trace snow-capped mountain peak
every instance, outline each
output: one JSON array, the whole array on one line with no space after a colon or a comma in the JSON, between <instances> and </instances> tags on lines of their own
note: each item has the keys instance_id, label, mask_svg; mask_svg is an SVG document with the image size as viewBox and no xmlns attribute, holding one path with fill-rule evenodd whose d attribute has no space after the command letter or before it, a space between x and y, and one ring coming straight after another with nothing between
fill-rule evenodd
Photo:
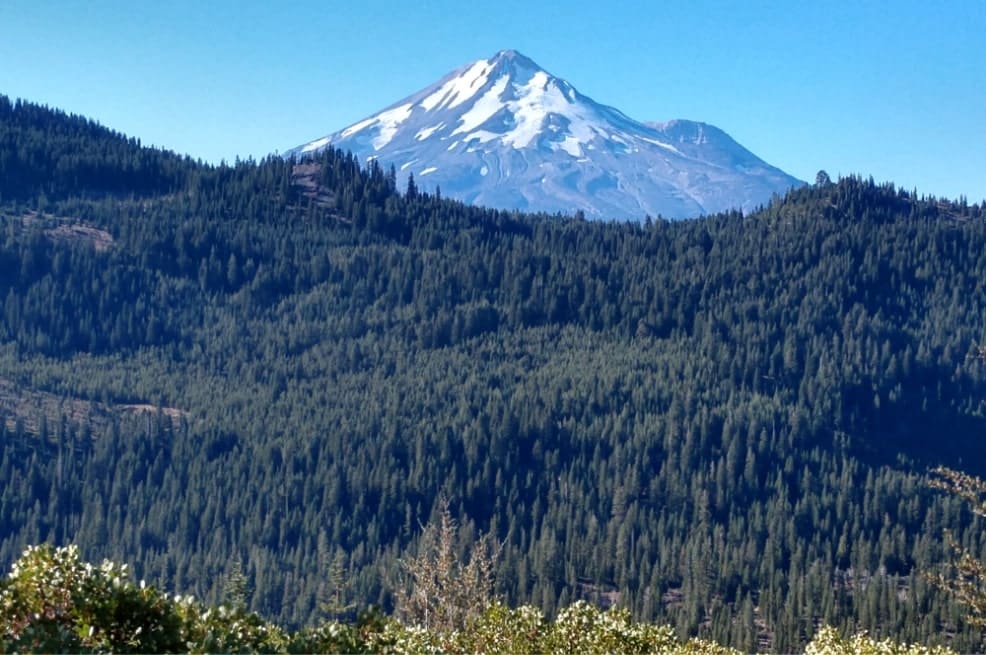
<instances>
[{"instance_id":1,"label":"snow-capped mountain peak","mask_svg":"<svg viewBox=\"0 0 986 655\"><path fill-rule=\"evenodd\" d=\"M394 165L402 178L413 173L423 188L440 186L446 196L500 208L556 212L582 211L591 215L622 218L642 218L646 214L685 217L738 206L747 210L799 182L762 162L714 127L686 121L646 124L634 121L615 109L592 101L563 79L554 76L517 51L504 49L489 59L476 61L452 72L434 84L364 120L290 151L287 155L302 155L329 146L351 150L365 161L375 158L385 165ZM730 177L742 182L736 192L725 188ZM703 140L703 129L715 135L715 140ZM742 171L727 162L742 159ZM755 183L767 177L767 185Z\"/></svg>"}]
</instances>

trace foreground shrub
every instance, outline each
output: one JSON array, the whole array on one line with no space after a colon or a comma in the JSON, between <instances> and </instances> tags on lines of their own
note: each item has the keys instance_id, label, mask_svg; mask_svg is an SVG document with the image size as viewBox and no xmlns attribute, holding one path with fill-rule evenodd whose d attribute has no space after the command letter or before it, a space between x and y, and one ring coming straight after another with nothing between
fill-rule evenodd
<instances>
[{"instance_id":1,"label":"foreground shrub","mask_svg":"<svg viewBox=\"0 0 986 655\"><path fill-rule=\"evenodd\" d=\"M548 621L540 610L527 606L512 609L494 602L463 625L448 629L406 624L373 611L362 613L354 625L332 621L291 634L238 606L205 607L190 597L170 597L151 587L131 581L125 567L105 560L99 567L81 561L76 547L54 548L48 545L28 548L0 586L0 652L158 652L225 653L240 652L428 654L448 653L589 655L663 653L675 655L738 655L739 651L703 639L679 640L671 627L632 622L629 611L616 607L604 611L581 600L560 611L555 621ZM809 655L949 655L950 649L874 640L864 633L844 639L831 627L821 628L804 652Z\"/></svg>"},{"instance_id":2,"label":"foreground shrub","mask_svg":"<svg viewBox=\"0 0 986 655\"><path fill-rule=\"evenodd\" d=\"M4 651L53 652L78 651L173 652L185 649L181 606L150 587L134 585L128 578L126 566L106 561L98 567L80 561L76 546L55 549L49 546L29 547L13 567L0 592L0 618Z\"/></svg>"},{"instance_id":3,"label":"foreground shrub","mask_svg":"<svg viewBox=\"0 0 986 655\"><path fill-rule=\"evenodd\" d=\"M206 608L189 597L170 597L143 583L136 584L130 579L126 566L107 561L98 566L82 562L75 546L56 548L44 545L27 549L0 588L0 650L5 652L108 652L149 653L184 652L279 652L285 650L287 640L282 630L245 611L224 607Z\"/></svg>"},{"instance_id":4,"label":"foreground shrub","mask_svg":"<svg viewBox=\"0 0 986 655\"><path fill-rule=\"evenodd\" d=\"M928 647L915 644L901 644L888 639L877 641L870 637L865 633L861 633L849 638L841 638L833 627L826 626L821 628L805 649L805 655L954 655L953 650L940 646Z\"/></svg>"}]
</instances>

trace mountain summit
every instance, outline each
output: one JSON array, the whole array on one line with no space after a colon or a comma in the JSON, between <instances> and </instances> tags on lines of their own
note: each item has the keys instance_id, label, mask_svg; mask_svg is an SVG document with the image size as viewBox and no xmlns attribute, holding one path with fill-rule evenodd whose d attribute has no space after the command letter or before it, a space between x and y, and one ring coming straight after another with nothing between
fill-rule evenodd
<instances>
[{"instance_id":1,"label":"mountain summit","mask_svg":"<svg viewBox=\"0 0 986 655\"><path fill-rule=\"evenodd\" d=\"M480 60L456 70L434 84L349 127L286 152L297 157L329 146L354 152L362 161L378 160L384 167L395 166L401 185L413 173L418 186L429 191L439 186L443 194L466 202L503 209L571 213L580 210L593 217L641 220L646 215L684 218L736 208L748 211L801 182L756 157L719 129L703 123L679 120L665 123L641 123L582 94L567 81L552 75L516 50L503 50L489 59Z\"/></svg>"}]
</instances>

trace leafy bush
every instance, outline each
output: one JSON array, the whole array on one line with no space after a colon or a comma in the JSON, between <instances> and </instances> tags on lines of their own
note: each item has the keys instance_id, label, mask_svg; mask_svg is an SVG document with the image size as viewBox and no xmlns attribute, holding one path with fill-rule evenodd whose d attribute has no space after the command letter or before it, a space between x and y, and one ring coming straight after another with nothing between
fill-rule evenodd
<instances>
[{"instance_id":1,"label":"leafy bush","mask_svg":"<svg viewBox=\"0 0 986 655\"><path fill-rule=\"evenodd\" d=\"M185 652L277 652L284 651L287 641L283 631L252 614L226 607L206 608L189 596L170 597L143 583L137 584L130 579L126 566L107 561L97 566L82 561L75 545L57 548L43 545L28 548L17 562L0 590L0 624L3 630L0 648L4 652L121 652L144 653Z\"/></svg>"},{"instance_id":2,"label":"leafy bush","mask_svg":"<svg viewBox=\"0 0 986 655\"><path fill-rule=\"evenodd\" d=\"M173 601L145 584L136 585L128 580L126 567L106 560L98 567L81 561L76 547L53 548L46 545L27 549L22 557L13 565L11 573L0 591L0 615L3 627L3 649L34 652L77 651L171 652L185 649L182 631L185 620L183 613L184 603Z\"/></svg>"},{"instance_id":3,"label":"leafy bush","mask_svg":"<svg viewBox=\"0 0 986 655\"><path fill-rule=\"evenodd\" d=\"M81 561L76 546L56 548L44 545L28 548L0 586L0 652L170 652L302 653L317 652L379 653L396 655L429 653L544 654L666 653L681 655L736 655L739 651L702 639L679 640L672 627L633 622L628 610L621 608L600 609L581 600L562 610L554 621L548 621L540 610L526 605L515 609L494 602L463 627L447 631L406 624L373 611L363 613L354 625L332 621L290 633L237 606L206 607L189 596L170 596L128 578L126 567L106 560L99 567ZM833 628L824 626L806 648L805 655L948 655L950 649L872 640L865 632L845 639Z\"/></svg>"},{"instance_id":4,"label":"leafy bush","mask_svg":"<svg viewBox=\"0 0 986 655\"><path fill-rule=\"evenodd\" d=\"M927 647L915 644L901 644L888 639L877 641L870 637L865 633L861 633L849 638L841 638L833 627L826 626L821 628L806 648L805 655L946 655L954 652L949 649L941 646Z\"/></svg>"}]
</instances>

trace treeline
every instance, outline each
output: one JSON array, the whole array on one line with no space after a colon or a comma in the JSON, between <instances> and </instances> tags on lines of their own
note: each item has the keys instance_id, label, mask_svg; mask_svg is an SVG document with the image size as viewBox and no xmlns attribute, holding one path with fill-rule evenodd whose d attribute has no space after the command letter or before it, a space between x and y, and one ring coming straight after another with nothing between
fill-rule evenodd
<instances>
[{"instance_id":1,"label":"treeline","mask_svg":"<svg viewBox=\"0 0 986 655\"><path fill-rule=\"evenodd\" d=\"M186 172L193 166L189 159L166 151L141 147L139 140L126 137L82 116L73 115L21 100L11 101L8 97L0 95L0 199L37 202L62 199L72 196L112 193L131 195L166 193L184 185Z\"/></svg>"},{"instance_id":2,"label":"treeline","mask_svg":"<svg viewBox=\"0 0 986 655\"><path fill-rule=\"evenodd\" d=\"M855 177L799 190L755 215L726 214L687 222L603 223L477 209L411 188L397 190L394 173L330 150L302 163L275 158L214 167L145 148L84 120L23 103L8 106L0 155L5 168L32 170L27 153L77 149L79 161L162 161L129 191L108 181L75 186L71 176L44 180L31 193L2 194L0 378L65 398L65 415L25 421L31 410L11 401L0 443L0 561L12 562L31 542L81 543L89 553L128 561L154 583L216 601L222 577L236 561L248 578L250 608L294 628L316 620L330 562L345 570L351 602L392 606L387 578L445 497L469 534L490 531L504 544L497 577L509 603L534 603L550 615L578 599L628 607L636 618L672 623L682 636L703 635L745 650L797 650L824 624L912 641L949 641L958 650L973 649L981 636L961 621L962 612L922 577L947 555L941 534L948 527L975 553L986 547L956 503L925 490L924 473L931 464L952 464L982 474L984 372L976 351L983 338L986 226L981 205L943 201ZM72 406L79 401L159 407L97 435ZM61 237L71 225L108 234L109 244Z\"/></svg>"}]
</instances>

